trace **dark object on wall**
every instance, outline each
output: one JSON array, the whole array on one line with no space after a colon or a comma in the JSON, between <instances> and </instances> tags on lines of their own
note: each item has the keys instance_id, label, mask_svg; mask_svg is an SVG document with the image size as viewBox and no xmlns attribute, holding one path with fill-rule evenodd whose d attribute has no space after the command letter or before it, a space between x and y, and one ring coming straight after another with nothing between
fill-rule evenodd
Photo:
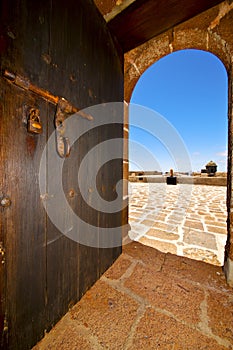
<instances>
[{"instance_id":1,"label":"dark object on wall","mask_svg":"<svg viewBox=\"0 0 233 350\"><path fill-rule=\"evenodd\" d=\"M55 130L54 120L56 113L56 105L42 95L43 90L65 98L73 105L80 109L105 102L123 101L123 55L116 42L110 33L104 20L91 0L50 1L12 0L1 0L0 5L0 66L1 70L0 83L0 195L1 199L0 214L0 349L30 350L58 320L68 311L69 307L78 301L86 291L116 259L121 252L121 247L99 248L80 244L68 238L58 230L48 217L42 203L49 200L45 193L40 193L38 176L42 152L50 136ZM87 202L82 198L77 176L82 159L94 147L102 142L116 138L123 139L123 115L118 115L117 124L113 127L107 124L91 130L82 136L73 145L69 157L65 158L63 169L63 189L71 209L84 221L95 227L97 236L100 227L117 227L121 238L122 212L112 213L99 212L91 206L92 192L88 192ZM96 186L101 196L110 201L114 200L116 184L122 179L123 163L119 158L106 164L99 170ZM38 109L41 126L41 133L34 134L27 131L28 113L28 106ZM103 163L104 154L99 153L97 157L89 155L89 169ZM83 187L88 180L91 174L84 174L81 178ZM14 77L24 77L30 80L29 87L26 80L14 82ZM6 71L12 72L11 81L2 74ZM78 121L81 129L86 121L81 117ZM67 212L58 212L57 216L66 218ZM50 171L49 157L46 166L46 172ZM40 94L29 88L38 87ZM78 229L80 234L85 235L85 230ZM3 198L11 198L8 202Z\"/></svg>"},{"instance_id":2,"label":"dark object on wall","mask_svg":"<svg viewBox=\"0 0 233 350\"><path fill-rule=\"evenodd\" d=\"M214 176L217 171L217 164L211 160L210 162L206 164L206 171L209 177L210 176Z\"/></svg>"},{"instance_id":3,"label":"dark object on wall","mask_svg":"<svg viewBox=\"0 0 233 350\"><path fill-rule=\"evenodd\" d=\"M173 177L175 176L171 177L167 177L166 182L167 180L167 185L176 185L177 183L177 177Z\"/></svg>"},{"instance_id":4,"label":"dark object on wall","mask_svg":"<svg viewBox=\"0 0 233 350\"><path fill-rule=\"evenodd\" d=\"M166 181L168 185L176 185L177 183L177 178L173 176L174 172L173 173L173 169L170 169L170 175L171 176L167 177Z\"/></svg>"}]
</instances>

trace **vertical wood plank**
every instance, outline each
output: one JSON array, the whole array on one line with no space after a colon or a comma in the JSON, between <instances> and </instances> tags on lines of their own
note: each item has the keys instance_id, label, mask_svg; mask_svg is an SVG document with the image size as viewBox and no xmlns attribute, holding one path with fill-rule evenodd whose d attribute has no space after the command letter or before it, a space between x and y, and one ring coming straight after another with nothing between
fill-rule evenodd
<instances>
[{"instance_id":1,"label":"vertical wood plank","mask_svg":"<svg viewBox=\"0 0 233 350\"><path fill-rule=\"evenodd\" d=\"M47 240L46 244L47 264L47 268L46 272L47 276L47 313L48 329L58 321L68 310L78 299L78 256L79 248L78 244L65 236L54 224L61 219L65 222L68 213L63 211L63 207L57 194L56 184L53 188L54 189L48 188L48 202L53 198L54 208L57 218L52 223L49 217L47 223ZM75 211L76 201L76 195L74 197L69 197L69 192L73 190L75 195L77 191L75 167L76 157L76 150L73 146L70 156L65 162L63 170L63 190L70 205ZM47 168L48 176L54 177L54 182L57 182L57 175L54 171L52 159L55 157L59 162L59 158L55 150L56 146L55 141L48 150L48 159ZM55 131L54 124L55 108L50 105L49 112L48 131L49 135Z\"/></svg>"},{"instance_id":2,"label":"vertical wood plank","mask_svg":"<svg viewBox=\"0 0 233 350\"><path fill-rule=\"evenodd\" d=\"M20 91L15 87L0 79L1 90L5 92L5 98L3 103L4 111L2 116L4 141L1 146L5 159L3 185L5 195L9 196L12 203L10 207L1 211L3 218L6 248L6 260L5 264L6 272L6 318L8 325L8 348L26 349L33 344L32 340L40 339L43 334L45 275L45 263L46 259L44 246L45 238L45 214L41 203L38 183L39 163L42 150L46 140L45 135L32 135L28 134L24 119L23 107L37 105L43 114L45 110L44 102ZM41 120L46 123L46 117Z\"/></svg>"},{"instance_id":3,"label":"vertical wood plank","mask_svg":"<svg viewBox=\"0 0 233 350\"><path fill-rule=\"evenodd\" d=\"M6 250L6 261L5 265L6 273L5 293L6 297L5 310L7 330L6 341L4 345L7 349L29 349L43 336L45 327L46 257L45 243L46 235L46 215L40 199L38 176L41 153L46 142L47 109L45 102L38 97L10 84L1 77L0 82L1 99L0 103L3 109L1 124L1 163L4 162L3 168L1 190L12 198L12 206L1 212ZM42 58L48 47L48 23L46 15L47 11L46 1L35 3L24 1L1 1L0 21L1 41L0 49L1 53L0 66L1 75L5 68L14 73L20 74L36 84L47 75L47 65ZM24 106L39 107L44 130L43 135L30 135L26 130ZM43 31L43 35L37 35Z\"/></svg>"}]
</instances>

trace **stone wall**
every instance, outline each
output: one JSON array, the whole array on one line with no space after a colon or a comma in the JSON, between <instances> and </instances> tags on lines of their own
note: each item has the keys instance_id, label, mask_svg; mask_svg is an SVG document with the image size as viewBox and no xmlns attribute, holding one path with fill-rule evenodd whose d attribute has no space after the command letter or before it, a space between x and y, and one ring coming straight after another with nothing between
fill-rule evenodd
<instances>
[{"instance_id":1,"label":"stone wall","mask_svg":"<svg viewBox=\"0 0 233 350\"><path fill-rule=\"evenodd\" d=\"M233 174L232 165L232 154L233 150L232 143L232 135L233 131L232 118L233 110L232 110L233 88L232 90L233 78L232 66L233 60L233 1L229 0L223 2L218 5L183 23L174 27L161 35L155 37L146 43L125 54L125 100L129 103L132 92L137 82L146 69L161 58L173 52L184 49L197 49L207 51L216 55L224 64L228 74L229 83L228 116L228 179L227 183L228 193L227 197L228 213L228 238L225 253L225 271L229 284L233 285L233 211L232 178Z\"/></svg>"},{"instance_id":2,"label":"stone wall","mask_svg":"<svg viewBox=\"0 0 233 350\"><path fill-rule=\"evenodd\" d=\"M180 184L205 185L212 186L226 186L227 184L227 178L225 177L194 177L190 176L188 177L177 177L177 183ZM144 175L140 176L129 176L129 182L159 183L165 183L166 181L166 176L149 176Z\"/></svg>"}]
</instances>

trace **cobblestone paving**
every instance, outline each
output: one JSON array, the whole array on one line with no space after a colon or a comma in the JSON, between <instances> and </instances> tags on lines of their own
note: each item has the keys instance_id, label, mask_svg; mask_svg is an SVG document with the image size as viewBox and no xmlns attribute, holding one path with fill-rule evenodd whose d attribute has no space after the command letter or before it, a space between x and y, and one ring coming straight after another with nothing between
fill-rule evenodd
<instances>
[{"instance_id":1,"label":"cobblestone paving","mask_svg":"<svg viewBox=\"0 0 233 350\"><path fill-rule=\"evenodd\" d=\"M217 265L223 265L224 255L224 248L226 241L227 230L226 223L227 216L226 209L226 187L218 186L192 185L187 184L169 185L162 183L130 183L129 188L130 199L129 202L129 223L131 227L130 238L134 240L155 248L163 252L168 252Z\"/></svg>"}]
</instances>

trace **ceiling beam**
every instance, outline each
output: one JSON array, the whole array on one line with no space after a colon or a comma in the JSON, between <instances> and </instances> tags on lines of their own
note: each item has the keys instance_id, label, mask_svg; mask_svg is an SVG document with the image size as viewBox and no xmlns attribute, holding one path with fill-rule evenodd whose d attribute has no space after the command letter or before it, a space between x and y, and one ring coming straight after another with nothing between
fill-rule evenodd
<instances>
[{"instance_id":1,"label":"ceiling beam","mask_svg":"<svg viewBox=\"0 0 233 350\"><path fill-rule=\"evenodd\" d=\"M179 24L218 4L222 2L222 0L136 0L134 2L108 22L108 25L110 29L116 36L125 53L126 52L140 45L154 37Z\"/></svg>"}]
</instances>

